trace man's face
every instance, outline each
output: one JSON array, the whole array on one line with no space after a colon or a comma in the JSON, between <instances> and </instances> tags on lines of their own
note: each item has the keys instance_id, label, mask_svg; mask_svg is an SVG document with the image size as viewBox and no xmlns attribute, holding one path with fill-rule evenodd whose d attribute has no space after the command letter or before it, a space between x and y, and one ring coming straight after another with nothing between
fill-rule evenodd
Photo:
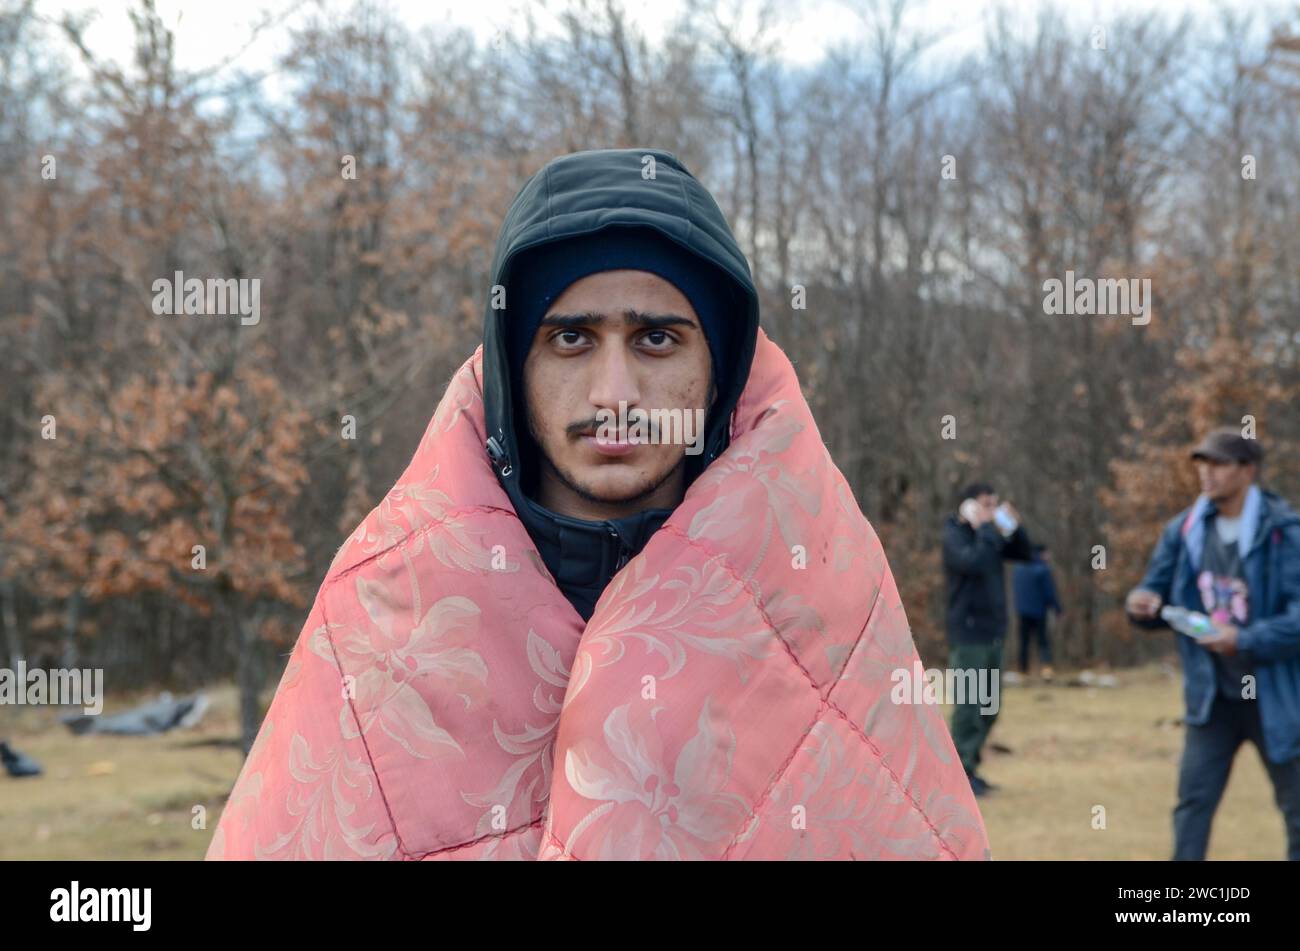
<instances>
[{"instance_id":1,"label":"man's face","mask_svg":"<svg viewBox=\"0 0 1300 951\"><path fill-rule=\"evenodd\" d=\"M984 511L987 518L991 519L999 503L999 496L995 493L987 493L976 496L976 501L980 504Z\"/></svg>"},{"instance_id":2,"label":"man's face","mask_svg":"<svg viewBox=\"0 0 1300 951\"><path fill-rule=\"evenodd\" d=\"M1212 501L1221 502L1232 498L1249 486L1254 477L1254 466L1241 464L1234 462L1220 462L1199 457L1195 462L1202 490Z\"/></svg>"},{"instance_id":3,"label":"man's face","mask_svg":"<svg viewBox=\"0 0 1300 951\"><path fill-rule=\"evenodd\" d=\"M619 270L596 273L572 283L548 310L535 336L523 370L529 428L562 492L598 509L628 506L627 514L644 508L675 505L679 497L665 504L665 490L680 489L686 446L682 444L640 444L597 442L602 410L617 414L623 401L630 417L634 409L707 410L711 399L711 353L699 320L688 299L673 284L647 271Z\"/></svg>"}]
</instances>

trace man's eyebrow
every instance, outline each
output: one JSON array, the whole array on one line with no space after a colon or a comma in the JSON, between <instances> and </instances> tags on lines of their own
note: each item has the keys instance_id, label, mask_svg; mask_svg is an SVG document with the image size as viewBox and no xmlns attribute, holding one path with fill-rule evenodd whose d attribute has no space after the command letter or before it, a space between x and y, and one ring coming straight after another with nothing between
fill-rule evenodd
<instances>
[{"instance_id":1,"label":"man's eyebrow","mask_svg":"<svg viewBox=\"0 0 1300 951\"><path fill-rule=\"evenodd\" d=\"M592 312L573 314L552 314L542 317L541 326L551 326L569 329L585 326L601 324L605 319L605 315Z\"/></svg>"},{"instance_id":2,"label":"man's eyebrow","mask_svg":"<svg viewBox=\"0 0 1300 951\"><path fill-rule=\"evenodd\" d=\"M656 314L627 309L623 312L624 318L629 324L654 329L672 326L700 327L697 321L681 315L672 313ZM540 325L565 329L571 329L602 324L606 319L606 315L592 312L569 314L551 314L543 317Z\"/></svg>"},{"instance_id":3,"label":"man's eyebrow","mask_svg":"<svg viewBox=\"0 0 1300 951\"><path fill-rule=\"evenodd\" d=\"M658 328L672 326L684 326L698 328L698 323L694 320L684 316L672 313L657 314L645 313L630 309L624 311L624 318L629 323L645 327Z\"/></svg>"}]
</instances>

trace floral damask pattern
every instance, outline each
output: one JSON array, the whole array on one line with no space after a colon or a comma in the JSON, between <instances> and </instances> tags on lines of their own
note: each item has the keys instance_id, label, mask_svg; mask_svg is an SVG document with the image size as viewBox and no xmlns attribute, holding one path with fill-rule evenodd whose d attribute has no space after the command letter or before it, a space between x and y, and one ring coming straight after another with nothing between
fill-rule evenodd
<instances>
[{"instance_id":1,"label":"floral damask pattern","mask_svg":"<svg viewBox=\"0 0 1300 951\"><path fill-rule=\"evenodd\" d=\"M826 451L788 360L761 332L750 378L732 419L732 446L695 482L668 522L610 583L585 626L553 583L484 457L481 348L456 374L403 477L339 550L214 835L209 858L349 858L473 860L836 858L988 858L984 826L937 709L889 703L892 669L910 666L916 652L882 548Z\"/></svg>"},{"instance_id":2,"label":"floral damask pattern","mask_svg":"<svg viewBox=\"0 0 1300 951\"><path fill-rule=\"evenodd\" d=\"M696 729L675 757L669 760L662 745L662 734L653 721L663 708L634 701L611 710L599 735L579 741L565 753L564 771L569 787L585 798L602 803L574 828L563 850L572 855L587 836L592 844L583 853L594 859L703 859L702 844L724 842L748 814L745 799L727 791L735 749L735 734L728 722L716 716L706 699L695 722Z\"/></svg>"}]
</instances>

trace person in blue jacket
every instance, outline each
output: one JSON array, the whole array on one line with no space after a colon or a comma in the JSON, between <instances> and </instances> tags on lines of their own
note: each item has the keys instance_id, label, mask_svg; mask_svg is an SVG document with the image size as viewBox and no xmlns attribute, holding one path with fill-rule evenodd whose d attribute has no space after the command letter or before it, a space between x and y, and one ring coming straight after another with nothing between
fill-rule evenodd
<instances>
[{"instance_id":1,"label":"person in blue jacket","mask_svg":"<svg viewBox=\"0 0 1300 951\"><path fill-rule=\"evenodd\" d=\"M1048 610L1055 610L1058 616L1064 612L1059 601L1050 565L1050 554L1046 545L1033 545L1034 560L1016 563L1013 573L1014 601L1019 624L1019 671L1027 674L1031 644L1036 644L1043 677L1050 680L1053 674L1048 619Z\"/></svg>"},{"instance_id":2,"label":"person in blue jacket","mask_svg":"<svg viewBox=\"0 0 1300 951\"><path fill-rule=\"evenodd\" d=\"M1130 620L1142 627L1166 627L1160 609L1168 604L1209 615L1215 634L1199 639L1177 632L1175 636L1183 667L1186 734L1178 781L1178 801L1173 813L1174 860L1197 860L1205 858L1213 817L1227 782L1236 750L1248 739L1259 749L1285 822L1288 859L1300 860L1300 518L1282 498L1256 485L1264 455L1260 444L1232 427L1211 431L1192 452L1203 491L1197 501L1166 524L1141 583L1127 596L1125 608Z\"/></svg>"}]
</instances>

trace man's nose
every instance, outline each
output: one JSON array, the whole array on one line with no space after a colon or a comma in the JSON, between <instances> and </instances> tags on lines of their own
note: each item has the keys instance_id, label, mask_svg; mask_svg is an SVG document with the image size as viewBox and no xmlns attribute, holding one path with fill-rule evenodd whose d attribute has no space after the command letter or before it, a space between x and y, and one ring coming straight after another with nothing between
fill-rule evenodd
<instances>
[{"instance_id":1,"label":"man's nose","mask_svg":"<svg viewBox=\"0 0 1300 951\"><path fill-rule=\"evenodd\" d=\"M640 398L638 376L638 369L635 364L635 356L620 342L599 347L592 366L589 398L594 407L617 410L621 401L630 408L638 405Z\"/></svg>"}]
</instances>

